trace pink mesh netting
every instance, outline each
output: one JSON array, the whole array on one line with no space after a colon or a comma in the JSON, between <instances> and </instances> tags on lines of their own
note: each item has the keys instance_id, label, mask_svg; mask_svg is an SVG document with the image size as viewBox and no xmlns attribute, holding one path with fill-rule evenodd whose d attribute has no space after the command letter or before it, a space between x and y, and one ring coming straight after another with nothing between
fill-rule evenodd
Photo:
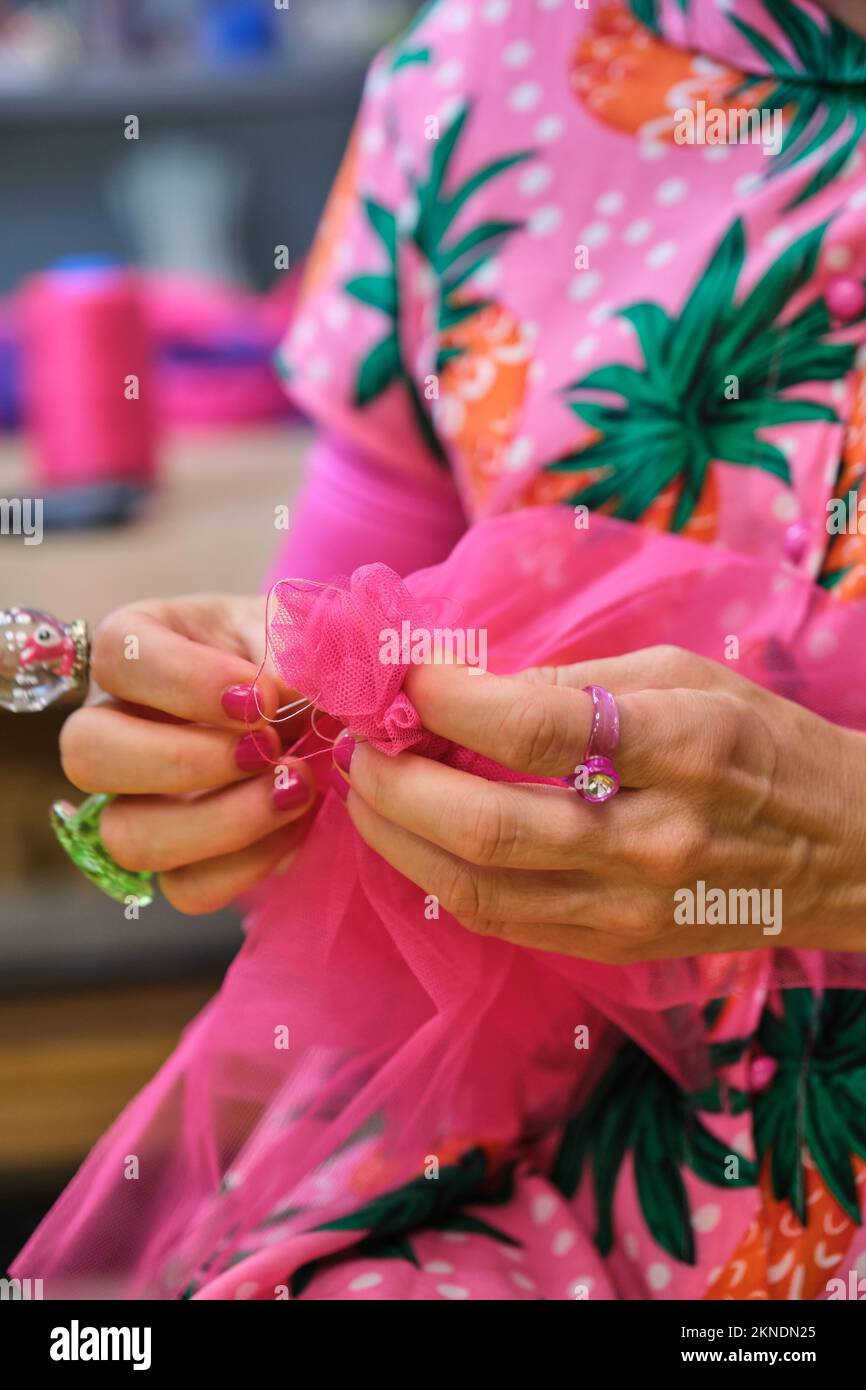
<instances>
[{"instance_id":1,"label":"pink mesh netting","mask_svg":"<svg viewBox=\"0 0 866 1390\"><path fill-rule=\"evenodd\" d=\"M625 967L596 965L469 934L446 915L430 921L422 893L361 843L340 800L329 791L298 861L268 886L220 992L186 1031L174 1055L107 1133L15 1263L14 1274L43 1277L47 1296L175 1297L213 1282L239 1258L266 1245L272 1232L304 1232L343 1214L360 1200L352 1174L365 1170L365 1198L415 1177L428 1154L483 1144L500 1153L527 1153L569 1114L626 1032L681 1081L696 1087L709 1072L699 1009L718 995L796 986L866 988L866 956L763 950ZM445 563L401 581L383 566L365 567L344 584L325 587L286 582L275 590L269 627L275 662L288 684L390 754L409 747L489 777L503 770L426 734L402 689L405 668L379 662L381 629L433 624L443 612L488 633L490 669L512 673L531 665L590 659L669 642L719 660L728 633L740 636L739 672L841 724L866 729L866 612L835 602L796 572L594 516L588 531L575 531L568 509L535 509L484 522L471 530ZM575 1027L588 1025L591 1047L575 1048Z\"/></svg>"},{"instance_id":2,"label":"pink mesh netting","mask_svg":"<svg viewBox=\"0 0 866 1390\"><path fill-rule=\"evenodd\" d=\"M402 688L408 666L379 660L381 631L400 628L405 620L416 629L431 629L441 617L444 603L433 600L418 601L394 572L384 565L365 565L346 580L337 579L324 586L300 581L278 581L269 596L268 645L273 664L291 686L374 746L391 755L411 748L427 753L434 739L422 729L420 718Z\"/></svg>"}]
</instances>

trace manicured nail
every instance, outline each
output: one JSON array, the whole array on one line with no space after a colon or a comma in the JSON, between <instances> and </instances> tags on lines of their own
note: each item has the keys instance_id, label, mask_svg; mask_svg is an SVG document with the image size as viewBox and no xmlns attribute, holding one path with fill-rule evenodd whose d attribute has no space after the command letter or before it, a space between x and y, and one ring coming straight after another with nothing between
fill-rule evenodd
<instances>
[{"instance_id":1,"label":"manicured nail","mask_svg":"<svg viewBox=\"0 0 866 1390\"><path fill-rule=\"evenodd\" d=\"M344 803L347 800L350 788L349 784L336 768L330 772L330 784Z\"/></svg>"},{"instance_id":2,"label":"manicured nail","mask_svg":"<svg viewBox=\"0 0 866 1390\"><path fill-rule=\"evenodd\" d=\"M299 809L311 800L311 795L307 784L296 770L280 765L275 770L275 784L273 790L273 803L276 810L282 812Z\"/></svg>"},{"instance_id":3,"label":"manicured nail","mask_svg":"<svg viewBox=\"0 0 866 1390\"><path fill-rule=\"evenodd\" d=\"M344 735L339 738L334 747L333 758L337 766L348 776L352 759L356 745L356 740L350 735Z\"/></svg>"},{"instance_id":4,"label":"manicured nail","mask_svg":"<svg viewBox=\"0 0 866 1390\"><path fill-rule=\"evenodd\" d=\"M267 739L260 733L250 733L242 738L235 747L234 753L236 764L241 771L248 772L258 771L272 764L272 758Z\"/></svg>"},{"instance_id":5,"label":"manicured nail","mask_svg":"<svg viewBox=\"0 0 866 1390\"><path fill-rule=\"evenodd\" d=\"M251 721L259 718L258 710L261 705L261 693L255 685L240 684L228 688L223 694L221 702L223 710L228 717L241 721L247 719Z\"/></svg>"}]
</instances>

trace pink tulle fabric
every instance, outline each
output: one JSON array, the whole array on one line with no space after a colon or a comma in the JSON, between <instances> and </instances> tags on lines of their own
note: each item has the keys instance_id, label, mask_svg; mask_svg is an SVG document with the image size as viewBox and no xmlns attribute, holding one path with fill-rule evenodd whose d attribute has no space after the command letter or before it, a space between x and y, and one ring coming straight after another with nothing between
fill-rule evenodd
<instances>
[{"instance_id":1,"label":"pink tulle fabric","mask_svg":"<svg viewBox=\"0 0 866 1390\"><path fill-rule=\"evenodd\" d=\"M373 564L360 567L350 578L320 586L298 581L279 582L271 592L268 625L268 647L275 666L289 685L379 750L392 755L411 748L423 753L432 751L434 736L426 735L417 712L402 689L409 663L381 660L383 633L400 632L403 622L409 622L411 629L430 630L436 626L444 605L433 601L417 601L396 573L384 564Z\"/></svg>"},{"instance_id":2,"label":"pink tulle fabric","mask_svg":"<svg viewBox=\"0 0 866 1390\"><path fill-rule=\"evenodd\" d=\"M429 1154L476 1146L525 1158L569 1115L627 1033L682 1083L696 1088L710 1074L700 1008L715 996L795 986L866 988L866 956L773 949L620 967L529 950L467 932L445 914L431 916L424 892L394 871L360 840L339 797L329 792L298 860L269 890L249 921L246 939L218 994L187 1030L175 1054L105 1136L15 1263L14 1274L43 1276L47 1296L172 1298L198 1292L267 1241L269 1230L300 1234L340 1217L360 1202L350 1183L333 1176L364 1165L384 1191L416 1177ZM406 668L380 662L382 629L452 620L487 631L490 668L506 674L533 665L607 657L658 643L673 643L720 661L730 633L740 638L738 672L839 723L866 730L866 613L836 602L795 571L594 516L587 531L576 531L568 508L538 508L475 525L443 564L401 580L383 566L370 566L333 586L281 583L272 600L270 633L275 662L285 679L334 717L396 757L407 747L489 777L498 769L427 735L402 687ZM574 796L564 787L538 786L538 796ZM589 1048L574 1045L580 1024L589 1029Z\"/></svg>"}]
</instances>

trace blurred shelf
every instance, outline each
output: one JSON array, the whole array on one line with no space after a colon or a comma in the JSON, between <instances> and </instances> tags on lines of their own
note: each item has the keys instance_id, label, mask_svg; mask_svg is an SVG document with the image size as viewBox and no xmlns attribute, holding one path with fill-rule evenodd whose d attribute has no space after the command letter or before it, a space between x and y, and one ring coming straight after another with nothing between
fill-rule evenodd
<instances>
[{"instance_id":1,"label":"blurred shelf","mask_svg":"<svg viewBox=\"0 0 866 1390\"><path fill-rule=\"evenodd\" d=\"M50 126L59 121L87 125L111 117L131 114L168 119L186 116L218 120L228 113L244 115L272 110L308 114L354 104L361 92L367 64L357 59L335 64L312 59L306 63L284 63L232 68L157 68L145 65L56 74L51 85L0 89L0 131L17 127Z\"/></svg>"}]
</instances>

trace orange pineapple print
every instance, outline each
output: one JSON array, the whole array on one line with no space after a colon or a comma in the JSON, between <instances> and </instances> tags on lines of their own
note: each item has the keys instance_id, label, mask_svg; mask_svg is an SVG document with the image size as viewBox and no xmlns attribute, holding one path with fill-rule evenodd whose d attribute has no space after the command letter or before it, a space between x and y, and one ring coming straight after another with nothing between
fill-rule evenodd
<instances>
[{"instance_id":1,"label":"orange pineapple print","mask_svg":"<svg viewBox=\"0 0 866 1390\"><path fill-rule=\"evenodd\" d=\"M581 471L577 482L574 473L543 472L534 479L521 498L521 505L545 505L564 501L584 488L590 487L606 473L604 468ZM716 539L718 516L717 491L714 473L710 467L699 499L691 516L678 534L706 542L711 542ZM677 502L682 488L682 479L676 479L655 498L641 518L639 524L653 530L670 531ZM612 514L615 510L615 502L611 501L593 509L602 514ZM603 437L600 432L593 431L581 444L584 449Z\"/></svg>"},{"instance_id":2,"label":"orange pineapple print","mask_svg":"<svg viewBox=\"0 0 866 1390\"><path fill-rule=\"evenodd\" d=\"M573 475L543 471L534 477L521 496L519 506L543 506L563 502L575 493L576 487ZM580 476L587 483L595 481L601 474L603 470L591 470ZM593 431L591 436L585 443L586 448L601 436Z\"/></svg>"},{"instance_id":3,"label":"orange pineapple print","mask_svg":"<svg viewBox=\"0 0 866 1390\"><path fill-rule=\"evenodd\" d=\"M531 351L519 323L504 307L491 303L443 335L443 349L459 349L459 355L448 359L440 374L440 395L434 415L440 434L461 461L469 490L477 505L484 501L502 472L506 448L513 438L527 387Z\"/></svg>"},{"instance_id":4,"label":"orange pineapple print","mask_svg":"<svg viewBox=\"0 0 866 1390\"><path fill-rule=\"evenodd\" d=\"M696 109L698 101L723 109L738 104L736 97L729 102L726 98L743 79L743 74L732 68L709 63L692 52L669 45L655 36L615 0L607 0L597 8L589 28L582 33L572 58L571 87L592 114L618 130L658 140L673 141L676 110ZM756 92L753 101L760 103L760 93Z\"/></svg>"},{"instance_id":5,"label":"orange pineapple print","mask_svg":"<svg viewBox=\"0 0 866 1390\"><path fill-rule=\"evenodd\" d=\"M566 472L543 471L533 478L521 498L521 505L547 505L565 501L575 496L583 489L591 486L605 476L607 470L601 467L581 471L578 475ZM582 438L578 453L588 449L603 437L600 431L590 429ZM615 511L615 501L600 504L590 510L603 515L612 515Z\"/></svg>"},{"instance_id":6,"label":"orange pineapple print","mask_svg":"<svg viewBox=\"0 0 866 1390\"><path fill-rule=\"evenodd\" d=\"M306 260L301 288L301 301L327 282L337 249L340 245L357 202L356 198L359 163L360 138L357 124L353 130L325 207L315 239Z\"/></svg>"},{"instance_id":7,"label":"orange pineapple print","mask_svg":"<svg viewBox=\"0 0 866 1390\"><path fill-rule=\"evenodd\" d=\"M707 472L699 498L693 512L678 534L708 543L714 541L717 533L718 515L717 487L715 470L711 465ZM679 477L666 487L652 502L641 518L640 524L652 530L671 531L676 506L683 487L683 480Z\"/></svg>"},{"instance_id":8,"label":"orange pineapple print","mask_svg":"<svg viewBox=\"0 0 866 1390\"><path fill-rule=\"evenodd\" d=\"M704 1296L709 1299L813 1300L825 1292L828 1280L835 1277L863 1220L866 1172L861 1133L863 1108L866 1096L866 998L860 991L830 989L821 994L799 989L785 991L763 1012L755 1036L759 1051L750 1058L754 1131L759 1147L759 1205L755 1217L726 1265L712 1280Z\"/></svg>"},{"instance_id":9,"label":"orange pineapple print","mask_svg":"<svg viewBox=\"0 0 866 1390\"><path fill-rule=\"evenodd\" d=\"M773 1196L770 1157L763 1161L760 1180L761 1208L727 1264L713 1280L705 1295L706 1300L811 1300L821 1295L846 1255L857 1227L833 1195L811 1157L804 1153L808 1225L802 1225L786 1200L778 1200ZM866 1180L866 1163L856 1155L853 1160L861 1201Z\"/></svg>"},{"instance_id":10,"label":"orange pineapple print","mask_svg":"<svg viewBox=\"0 0 866 1390\"><path fill-rule=\"evenodd\" d=\"M604 468L581 471L577 482L574 473L543 472L533 480L521 498L521 505L545 505L564 501L584 488L590 487L606 473ZM699 500L691 516L678 534L707 542L715 541L718 521L717 488L712 467L708 472ZM655 498L641 518L639 524L653 530L670 531L677 502L682 488L682 479L676 479ZM582 448L588 448L602 437L601 433L593 430L582 442ZM611 501L593 509L602 514L612 514L615 510L615 502Z\"/></svg>"}]
</instances>

